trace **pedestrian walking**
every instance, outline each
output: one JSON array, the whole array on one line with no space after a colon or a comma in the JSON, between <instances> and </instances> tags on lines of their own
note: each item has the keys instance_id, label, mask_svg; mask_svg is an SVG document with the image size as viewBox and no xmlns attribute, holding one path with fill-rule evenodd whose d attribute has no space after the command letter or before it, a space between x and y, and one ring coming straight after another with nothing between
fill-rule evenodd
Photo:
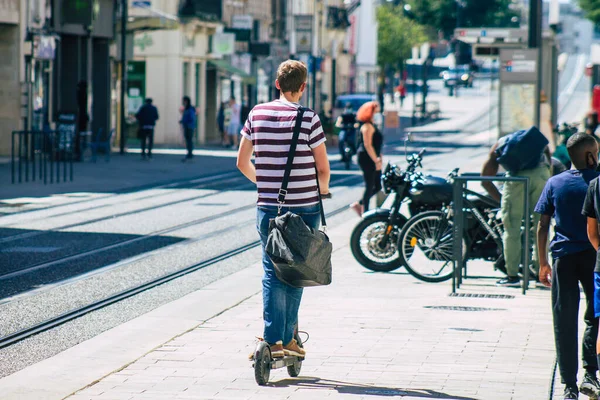
<instances>
[{"instance_id":1,"label":"pedestrian walking","mask_svg":"<svg viewBox=\"0 0 600 400\"><path fill-rule=\"evenodd\" d=\"M366 103L360 107L356 115L356 119L362 124L358 138L358 148L357 153L359 165L363 173L363 177L365 182L365 189L361 200L352 204L351 208L355 210L360 216L365 212L369 210L369 205L371 198L381 190L381 176L382 162L381 153L383 142L383 136L374 120L375 116L379 111L379 104L373 101Z\"/></svg>"},{"instance_id":2,"label":"pedestrian walking","mask_svg":"<svg viewBox=\"0 0 600 400\"><path fill-rule=\"evenodd\" d=\"M598 177L597 164L598 145L592 137L581 132L572 136L567 143L567 148L574 167L549 179L535 208L535 212L541 215L537 235L537 242L540 266L539 277L541 283L552 288L552 303L555 344L559 369L563 384L565 384L564 399L576 399L579 392L596 399L600 390L600 384L597 379L598 364L594 347L598 332L598 320L594 314L594 269L596 262L596 253L586 233L587 220L580 210L589 217L595 218L594 203L598 195L596 179L596 191L589 191L592 195L590 199L586 200L590 181ZM586 299L586 308L584 319L586 326L582 345L583 367L587 370L579 390L577 386L578 354L578 326L580 294L579 283L583 288ZM550 245L553 261L552 268L548 260L547 249L548 236L552 217L555 222L555 233Z\"/></svg>"},{"instance_id":3,"label":"pedestrian walking","mask_svg":"<svg viewBox=\"0 0 600 400\"><path fill-rule=\"evenodd\" d=\"M225 102L221 102L220 105L217 116L217 124L221 138L222 142L221 142L224 147L227 143L226 139L225 124L225 109L226 107Z\"/></svg>"},{"instance_id":4,"label":"pedestrian walking","mask_svg":"<svg viewBox=\"0 0 600 400\"><path fill-rule=\"evenodd\" d=\"M152 154L154 130L156 122L159 118L158 109L151 103L153 102L151 98L145 98L145 104L141 106L135 116L138 122L139 127L138 131L138 135L141 142L141 156L143 160L152 158ZM147 156L146 153L146 145L148 149Z\"/></svg>"},{"instance_id":5,"label":"pedestrian walking","mask_svg":"<svg viewBox=\"0 0 600 400\"><path fill-rule=\"evenodd\" d=\"M272 357L279 358L285 355L304 356L305 352L293 338L298 319L298 315L303 289L284 284L276 276L273 263L264 250L269 231L269 222L277 216L279 206L283 214L290 210L301 217L309 227L318 228L320 221L320 210L317 178L322 195L327 195L329 191L330 168L325 145L325 138L319 118L313 110L307 108L302 119L301 131L296 150L284 203L279 203L278 198L288 157L300 100L306 87L307 67L299 61L289 60L282 63L277 70L276 86L282 96L277 100L255 106L250 113L241 133L242 137L237 159L237 166L249 180L256 183L258 192L257 213L257 227L262 244L264 276L262 281L263 293L264 340L269 344ZM250 160L254 152L255 164Z\"/></svg>"},{"instance_id":6,"label":"pedestrian walking","mask_svg":"<svg viewBox=\"0 0 600 400\"><path fill-rule=\"evenodd\" d=\"M520 182L505 182L502 195L493 182L483 182L482 185L491 197L497 201L501 202L501 218L504 227L503 240L504 255L507 277L496 282L498 286L520 287L519 269L522 248L521 229L523 218L533 214L533 227L539 224L539 214L534 213L534 208L550 176L550 157L547 146L548 142L540 131L535 126L526 131L519 131L501 138L491 149L489 156L482 168L481 176L496 176L501 164L507 171L507 177L529 177L529 187L528 192L530 208L524 215L524 185ZM534 273L537 274L539 269L537 247L536 243L533 258ZM533 235L536 241L538 236Z\"/></svg>"},{"instance_id":7,"label":"pedestrian walking","mask_svg":"<svg viewBox=\"0 0 600 400\"><path fill-rule=\"evenodd\" d=\"M230 117L229 124L227 128L227 134L229 138L229 142L233 147L237 148L239 143L239 138L241 127L241 106L236 103L236 99L232 96L229 101Z\"/></svg>"},{"instance_id":8,"label":"pedestrian walking","mask_svg":"<svg viewBox=\"0 0 600 400\"><path fill-rule=\"evenodd\" d=\"M548 99L543 89L540 93L540 130L545 136L549 143L549 149L551 154L555 153L556 147L556 140L551 118L552 114L552 110L551 106L548 102Z\"/></svg>"},{"instance_id":9,"label":"pedestrian walking","mask_svg":"<svg viewBox=\"0 0 600 400\"><path fill-rule=\"evenodd\" d=\"M183 129L184 136L186 144L187 153L186 157L181 161L184 162L193 159L193 139L194 133L196 126L196 112L195 108L191 105L191 101L188 96L184 96L182 100L183 104L183 112L182 117L180 123Z\"/></svg>"},{"instance_id":10,"label":"pedestrian walking","mask_svg":"<svg viewBox=\"0 0 600 400\"><path fill-rule=\"evenodd\" d=\"M400 107L403 108L404 101L406 97L407 91L406 87L405 82L404 80L401 80L399 84L396 88L396 91L400 99Z\"/></svg>"}]
</instances>

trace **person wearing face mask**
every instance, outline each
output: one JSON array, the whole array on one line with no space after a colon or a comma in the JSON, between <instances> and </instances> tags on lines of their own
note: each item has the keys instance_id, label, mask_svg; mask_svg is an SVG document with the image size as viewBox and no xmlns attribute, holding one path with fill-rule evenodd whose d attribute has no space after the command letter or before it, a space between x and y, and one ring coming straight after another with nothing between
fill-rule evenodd
<instances>
[{"instance_id":1,"label":"person wearing face mask","mask_svg":"<svg viewBox=\"0 0 600 400\"><path fill-rule=\"evenodd\" d=\"M595 209L598 197L598 146L594 138L583 133L576 133L567 142L567 148L574 167L549 179L535 208L535 212L541 215L538 227L537 239L540 267L539 279L542 284L552 288L552 305L557 359L562 381L565 385L564 399L577 399L578 391L592 398L598 398L600 387L597 377L598 363L594 347L598 332L598 315L600 307L594 316L594 267L596 263L596 253L586 233L586 217L594 222L592 226L598 233ZM586 326L582 346L583 366L586 371L581 387L577 388L578 350L578 327L580 292L580 282L586 298L586 308L584 319ZM553 260L551 268L546 251L550 225L553 217L555 221L554 235L550 246ZM596 234L595 247L600 243L600 239Z\"/></svg>"}]
</instances>

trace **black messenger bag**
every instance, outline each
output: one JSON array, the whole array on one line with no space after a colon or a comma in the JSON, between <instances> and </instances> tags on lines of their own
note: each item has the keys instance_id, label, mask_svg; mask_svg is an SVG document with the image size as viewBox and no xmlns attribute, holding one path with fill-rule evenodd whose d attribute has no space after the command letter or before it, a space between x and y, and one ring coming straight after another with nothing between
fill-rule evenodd
<instances>
[{"instance_id":1,"label":"black messenger bag","mask_svg":"<svg viewBox=\"0 0 600 400\"><path fill-rule=\"evenodd\" d=\"M325 233L326 227L325 215L317 176L317 187L323 231L309 227L305 224L301 217L290 211L281 216L281 209L284 203L301 127L303 116L305 109L300 107L297 115L285 171L278 199L279 205L278 216L270 221L268 238L266 245L266 251L273 263L277 278L284 283L297 288L327 285L332 282L332 267L331 263L332 245Z\"/></svg>"}]
</instances>

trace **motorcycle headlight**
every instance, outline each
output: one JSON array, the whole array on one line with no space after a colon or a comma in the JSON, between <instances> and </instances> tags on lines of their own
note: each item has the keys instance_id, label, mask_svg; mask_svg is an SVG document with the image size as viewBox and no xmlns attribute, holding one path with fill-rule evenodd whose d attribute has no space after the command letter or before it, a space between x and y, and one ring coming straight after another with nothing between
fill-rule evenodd
<instances>
[{"instance_id":1,"label":"motorcycle headlight","mask_svg":"<svg viewBox=\"0 0 600 400\"><path fill-rule=\"evenodd\" d=\"M461 77L462 80L464 81L468 80L469 77L468 74L463 74Z\"/></svg>"}]
</instances>

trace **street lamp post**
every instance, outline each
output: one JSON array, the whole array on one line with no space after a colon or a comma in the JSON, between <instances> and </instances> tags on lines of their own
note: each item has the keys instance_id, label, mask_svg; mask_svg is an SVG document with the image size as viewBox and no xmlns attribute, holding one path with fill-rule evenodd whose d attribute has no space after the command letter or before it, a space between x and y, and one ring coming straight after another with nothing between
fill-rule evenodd
<instances>
[{"instance_id":1,"label":"street lamp post","mask_svg":"<svg viewBox=\"0 0 600 400\"><path fill-rule=\"evenodd\" d=\"M128 16L128 0L121 0L121 67L121 80L120 103L120 154L125 154L126 129L125 100L125 95L127 88L127 71L126 48L126 31Z\"/></svg>"},{"instance_id":2,"label":"street lamp post","mask_svg":"<svg viewBox=\"0 0 600 400\"><path fill-rule=\"evenodd\" d=\"M542 0L530 0L529 13L529 19L528 23L529 27L528 47L533 49L534 48L538 48L537 73L537 84L535 92L535 105L534 120L535 126L540 126L540 90L542 79L542 70L541 66L542 58Z\"/></svg>"}]
</instances>

